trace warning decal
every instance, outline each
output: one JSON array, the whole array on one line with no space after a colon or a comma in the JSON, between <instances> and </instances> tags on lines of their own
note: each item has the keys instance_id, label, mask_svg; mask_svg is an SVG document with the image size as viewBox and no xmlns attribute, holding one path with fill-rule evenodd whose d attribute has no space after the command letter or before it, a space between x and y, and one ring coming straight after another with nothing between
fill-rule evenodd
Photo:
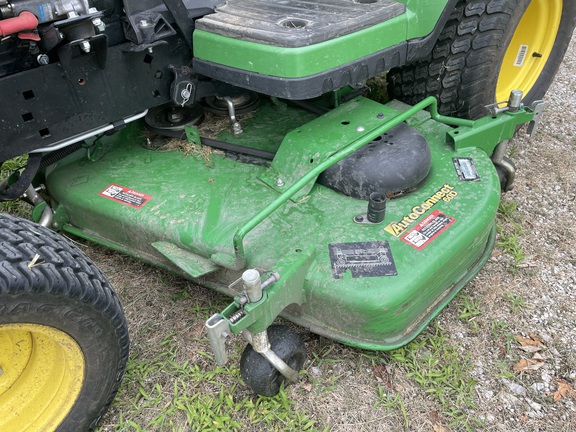
<instances>
[{"instance_id":1,"label":"warning decal","mask_svg":"<svg viewBox=\"0 0 576 432\"><path fill-rule=\"evenodd\" d=\"M402 240L420 251L451 225L455 222L455 218L447 216L439 210L435 210L435 211L419 223L411 230L402 237Z\"/></svg>"},{"instance_id":2,"label":"warning decal","mask_svg":"<svg viewBox=\"0 0 576 432\"><path fill-rule=\"evenodd\" d=\"M452 160L460 181L479 181L480 177L474 164L472 158L453 158Z\"/></svg>"},{"instance_id":3,"label":"warning decal","mask_svg":"<svg viewBox=\"0 0 576 432\"><path fill-rule=\"evenodd\" d=\"M136 208L140 208L148 202L152 197L148 195L115 184L111 184L98 195L131 207Z\"/></svg>"},{"instance_id":4,"label":"warning decal","mask_svg":"<svg viewBox=\"0 0 576 432\"><path fill-rule=\"evenodd\" d=\"M333 278L340 279L345 272L349 269L353 278L388 276L397 276L397 272L388 241L376 241L374 242L365 242L347 243L329 244L329 249Z\"/></svg>"}]
</instances>

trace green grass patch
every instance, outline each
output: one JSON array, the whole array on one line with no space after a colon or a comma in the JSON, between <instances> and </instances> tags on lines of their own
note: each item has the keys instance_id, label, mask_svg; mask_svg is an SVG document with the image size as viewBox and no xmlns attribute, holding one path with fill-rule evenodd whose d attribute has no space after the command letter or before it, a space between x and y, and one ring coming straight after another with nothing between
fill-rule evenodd
<instances>
[{"instance_id":1,"label":"green grass patch","mask_svg":"<svg viewBox=\"0 0 576 432\"><path fill-rule=\"evenodd\" d=\"M394 361L405 370L407 376L413 380L433 399L438 403L441 409L441 413L448 421L451 427L457 425L460 429L473 430L480 425L480 421L471 414L471 410L475 409L474 394L476 382L470 375L471 367L470 354L461 354L457 347L450 345L440 326L436 323L431 325L427 331L421 335L414 341L404 347L394 350L387 354L393 363ZM396 407L402 414L405 410L401 401L389 395L383 402Z\"/></svg>"},{"instance_id":2,"label":"green grass patch","mask_svg":"<svg viewBox=\"0 0 576 432\"><path fill-rule=\"evenodd\" d=\"M499 204L497 230L499 235L499 239L496 244L502 248L503 252L511 257L512 261L511 268L513 272L518 271L523 261L526 257L521 244L521 239L524 234L522 226L522 221L517 210L517 201L506 201L502 200Z\"/></svg>"},{"instance_id":3,"label":"green grass patch","mask_svg":"<svg viewBox=\"0 0 576 432\"><path fill-rule=\"evenodd\" d=\"M232 431L249 430L284 431L288 430L309 431L316 430L316 422L308 417L307 413L295 409L295 405L283 388L276 397L271 398L259 397L235 384L241 382L238 366L214 367L212 362L205 364L195 364L188 361L179 361L175 338L173 334L165 337L160 346L161 352L148 360L137 354L129 358L124 378L118 394L112 406L112 411L121 411L116 424L104 424L95 431L102 432L111 428L115 431L214 431L219 430Z\"/></svg>"},{"instance_id":4,"label":"green grass patch","mask_svg":"<svg viewBox=\"0 0 576 432\"><path fill-rule=\"evenodd\" d=\"M9 213L9 214L27 219L31 219L32 206L20 200L16 200L14 201L0 201L0 213ZM27 155L24 155L5 161L0 168L0 182L6 179L10 176L24 168L27 160ZM12 179L8 179L9 183L13 180Z\"/></svg>"}]
</instances>

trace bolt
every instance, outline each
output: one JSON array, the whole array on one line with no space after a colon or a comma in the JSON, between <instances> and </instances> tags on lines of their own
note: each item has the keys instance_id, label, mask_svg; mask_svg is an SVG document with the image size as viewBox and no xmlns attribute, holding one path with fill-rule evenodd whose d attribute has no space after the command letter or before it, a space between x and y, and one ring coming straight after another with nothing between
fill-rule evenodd
<instances>
[{"instance_id":1,"label":"bolt","mask_svg":"<svg viewBox=\"0 0 576 432\"><path fill-rule=\"evenodd\" d=\"M47 65L50 63L49 56L45 54L41 54L37 56L37 62L41 65Z\"/></svg>"},{"instance_id":2,"label":"bolt","mask_svg":"<svg viewBox=\"0 0 576 432\"><path fill-rule=\"evenodd\" d=\"M98 32L103 33L105 30L106 26L104 22L99 18L96 18L92 20L92 22L94 26L98 31Z\"/></svg>"},{"instance_id":3,"label":"bolt","mask_svg":"<svg viewBox=\"0 0 576 432\"><path fill-rule=\"evenodd\" d=\"M144 20L140 20L138 26L142 28L150 27L151 25L151 24L148 20L142 19Z\"/></svg>"},{"instance_id":4,"label":"bolt","mask_svg":"<svg viewBox=\"0 0 576 432\"><path fill-rule=\"evenodd\" d=\"M86 53L90 53L91 49L91 45L89 41L83 41L80 43L80 47L82 51Z\"/></svg>"},{"instance_id":5,"label":"bolt","mask_svg":"<svg viewBox=\"0 0 576 432\"><path fill-rule=\"evenodd\" d=\"M278 178L275 183L275 185L278 187L280 187L284 186L285 183L284 182L281 178Z\"/></svg>"},{"instance_id":6,"label":"bolt","mask_svg":"<svg viewBox=\"0 0 576 432\"><path fill-rule=\"evenodd\" d=\"M181 111L177 111L169 113L168 118L169 122L173 124L177 124L181 122L184 118L184 116Z\"/></svg>"},{"instance_id":7,"label":"bolt","mask_svg":"<svg viewBox=\"0 0 576 432\"><path fill-rule=\"evenodd\" d=\"M232 123L232 125L233 133L237 135L243 133L243 130L240 123L237 121L236 121Z\"/></svg>"},{"instance_id":8,"label":"bolt","mask_svg":"<svg viewBox=\"0 0 576 432\"><path fill-rule=\"evenodd\" d=\"M355 216L354 221L358 223L359 223L364 221L364 217L361 215L357 215L359 216Z\"/></svg>"},{"instance_id":9,"label":"bolt","mask_svg":"<svg viewBox=\"0 0 576 432\"><path fill-rule=\"evenodd\" d=\"M358 126L357 128L356 126L356 130L359 132L364 132L365 130L366 129L362 126Z\"/></svg>"},{"instance_id":10,"label":"bolt","mask_svg":"<svg viewBox=\"0 0 576 432\"><path fill-rule=\"evenodd\" d=\"M52 226L56 229L59 228L59 223L57 222L53 222Z\"/></svg>"},{"instance_id":11,"label":"bolt","mask_svg":"<svg viewBox=\"0 0 576 432\"><path fill-rule=\"evenodd\" d=\"M153 47L149 47L148 46L147 51L149 54L153 54Z\"/></svg>"},{"instance_id":12,"label":"bolt","mask_svg":"<svg viewBox=\"0 0 576 432\"><path fill-rule=\"evenodd\" d=\"M377 119L382 119L384 118L384 114L382 113L378 113L377 115Z\"/></svg>"}]
</instances>

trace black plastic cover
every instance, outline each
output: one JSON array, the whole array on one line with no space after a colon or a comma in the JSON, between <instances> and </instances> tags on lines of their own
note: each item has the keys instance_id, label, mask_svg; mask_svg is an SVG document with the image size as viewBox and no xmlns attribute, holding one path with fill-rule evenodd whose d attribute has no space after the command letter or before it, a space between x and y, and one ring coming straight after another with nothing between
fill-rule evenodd
<instances>
[{"instance_id":1,"label":"black plastic cover","mask_svg":"<svg viewBox=\"0 0 576 432\"><path fill-rule=\"evenodd\" d=\"M281 47L301 47L323 42L362 30L400 15L406 11L405 4L390 0L316 0L312 1L292 0L228 0L225 5L216 8L216 13L204 17L196 22L197 29L232 38Z\"/></svg>"},{"instance_id":2,"label":"black plastic cover","mask_svg":"<svg viewBox=\"0 0 576 432\"><path fill-rule=\"evenodd\" d=\"M345 195L361 199L367 200L372 193L377 192L384 194L401 192L416 186L425 179L429 172L431 164L431 155L428 142L419 132L403 123L401 123L378 139L368 144L325 171L319 176L317 182Z\"/></svg>"}]
</instances>

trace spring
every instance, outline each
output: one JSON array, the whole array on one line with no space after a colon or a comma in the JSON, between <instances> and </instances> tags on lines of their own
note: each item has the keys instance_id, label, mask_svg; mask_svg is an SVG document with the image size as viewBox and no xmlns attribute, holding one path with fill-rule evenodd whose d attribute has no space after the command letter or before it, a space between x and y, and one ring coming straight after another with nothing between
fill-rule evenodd
<instances>
[{"instance_id":1,"label":"spring","mask_svg":"<svg viewBox=\"0 0 576 432\"><path fill-rule=\"evenodd\" d=\"M229 317L228 316L228 321L233 324L234 324L239 321L239 320L245 316L245 314L243 310L238 310L238 311L234 313Z\"/></svg>"}]
</instances>

